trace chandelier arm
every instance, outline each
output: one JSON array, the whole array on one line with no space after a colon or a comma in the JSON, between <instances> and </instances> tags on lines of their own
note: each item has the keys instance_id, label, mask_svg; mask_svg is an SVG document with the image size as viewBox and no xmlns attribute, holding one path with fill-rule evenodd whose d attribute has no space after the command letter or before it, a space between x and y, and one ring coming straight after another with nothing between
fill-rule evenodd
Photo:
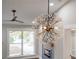
<instances>
[{"instance_id":1,"label":"chandelier arm","mask_svg":"<svg viewBox=\"0 0 79 59\"><path fill-rule=\"evenodd\" d=\"M43 37L43 41L45 41L45 38L44 40L46 33L44 33Z\"/></svg>"},{"instance_id":2,"label":"chandelier arm","mask_svg":"<svg viewBox=\"0 0 79 59\"><path fill-rule=\"evenodd\" d=\"M51 25L54 25L59 22L61 21L56 21L56 22Z\"/></svg>"},{"instance_id":3,"label":"chandelier arm","mask_svg":"<svg viewBox=\"0 0 79 59\"><path fill-rule=\"evenodd\" d=\"M54 40L53 34L50 32L52 40Z\"/></svg>"},{"instance_id":4,"label":"chandelier arm","mask_svg":"<svg viewBox=\"0 0 79 59\"><path fill-rule=\"evenodd\" d=\"M47 37L50 37L49 36L49 32L47 32ZM48 42L48 38L47 39Z\"/></svg>"},{"instance_id":5,"label":"chandelier arm","mask_svg":"<svg viewBox=\"0 0 79 59\"><path fill-rule=\"evenodd\" d=\"M43 41L47 42L48 39L44 37L46 37L47 36L47 32L44 33Z\"/></svg>"},{"instance_id":6,"label":"chandelier arm","mask_svg":"<svg viewBox=\"0 0 79 59\"><path fill-rule=\"evenodd\" d=\"M37 35L40 35L46 31L42 31L42 32Z\"/></svg>"},{"instance_id":7,"label":"chandelier arm","mask_svg":"<svg viewBox=\"0 0 79 59\"><path fill-rule=\"evenodd\" d=\"M59 35L55 32L54 30L54 34L57 35Z\"/></svg>"}]
</instances>

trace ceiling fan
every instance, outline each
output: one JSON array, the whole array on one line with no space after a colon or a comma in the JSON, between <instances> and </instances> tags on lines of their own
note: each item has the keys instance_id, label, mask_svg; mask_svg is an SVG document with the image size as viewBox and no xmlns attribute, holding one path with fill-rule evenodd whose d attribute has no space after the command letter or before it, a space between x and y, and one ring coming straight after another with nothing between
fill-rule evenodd
<instances>
[{"instance_id":1,"label":"ceiling fan","mask_svg":"<svg viewBox=\"0 0 79 59\"><path fill-rule=\"evenodd\" d=\"M10 20L8 20L14 22L25 23L23 21L17 20L17 16L15 14L16 10L12 10L13 16L14 17Z\"/></svg>"}]
</instances>

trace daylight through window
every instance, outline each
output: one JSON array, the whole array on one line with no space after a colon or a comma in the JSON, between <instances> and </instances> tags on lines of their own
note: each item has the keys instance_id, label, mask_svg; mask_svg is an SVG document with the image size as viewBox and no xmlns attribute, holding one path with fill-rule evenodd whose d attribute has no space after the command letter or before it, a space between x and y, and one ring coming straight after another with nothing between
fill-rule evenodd
<instances>
[{"instance_id":1,"label":"daylight through window","mask_svg":"<svg viewBox=\"0 0 79 59\"><path fill-rule=\"evenodd\" d=\"M25 56L31 55L35 55L34 42L34 33L31 31L9 31L9 56L18 56L27 55Z\"/></svg>"}]
</instances>

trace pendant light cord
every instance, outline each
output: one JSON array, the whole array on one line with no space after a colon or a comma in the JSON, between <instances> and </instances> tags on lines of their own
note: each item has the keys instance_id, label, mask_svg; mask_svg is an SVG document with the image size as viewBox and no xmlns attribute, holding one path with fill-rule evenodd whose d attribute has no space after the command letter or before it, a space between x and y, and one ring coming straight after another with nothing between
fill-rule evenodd
<instances>
[{"instance_id":1,"label":"pendant light cord","mask_svg":"<svg viewBox=\"0 0 79 59\"><path fill-rule=\"evenodd\" d=\"M47 23L49 26L49 0L48 1L48 18Z\"/></svg>"},{"instance_id":2,"label":"pendant light cord","mask_svg":"<svg viewBox=\"0 0 79 59\"><path fill-rule=\"evenodd\" d=\"M48 16L49 14L49 0L48 1Z\"/></svg>"}]
</instances>

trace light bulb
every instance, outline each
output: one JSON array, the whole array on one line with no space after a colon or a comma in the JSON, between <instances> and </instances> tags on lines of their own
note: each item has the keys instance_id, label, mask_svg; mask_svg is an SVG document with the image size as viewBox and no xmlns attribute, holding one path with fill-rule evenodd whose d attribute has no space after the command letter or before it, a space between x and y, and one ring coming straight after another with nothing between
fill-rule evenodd
<instances>
[{"instance_id":1,"label":"light bulb","mask_svg":"<svg viewBox=\"0 0 79 59\"><path fill-rule=\"evenodd\" d=\"M54 27L54 29L58 29L58 27Z\"/></svg>"},{"instance_id":2,"label":"light bulb","mask_svg":"<svg viewBox=\"0 0 79 59\"><path fill-rule=\"evenodd\" d=\"M46 29L45 25L44 28L45 29Z\"/></svg>"}]
</instances>

